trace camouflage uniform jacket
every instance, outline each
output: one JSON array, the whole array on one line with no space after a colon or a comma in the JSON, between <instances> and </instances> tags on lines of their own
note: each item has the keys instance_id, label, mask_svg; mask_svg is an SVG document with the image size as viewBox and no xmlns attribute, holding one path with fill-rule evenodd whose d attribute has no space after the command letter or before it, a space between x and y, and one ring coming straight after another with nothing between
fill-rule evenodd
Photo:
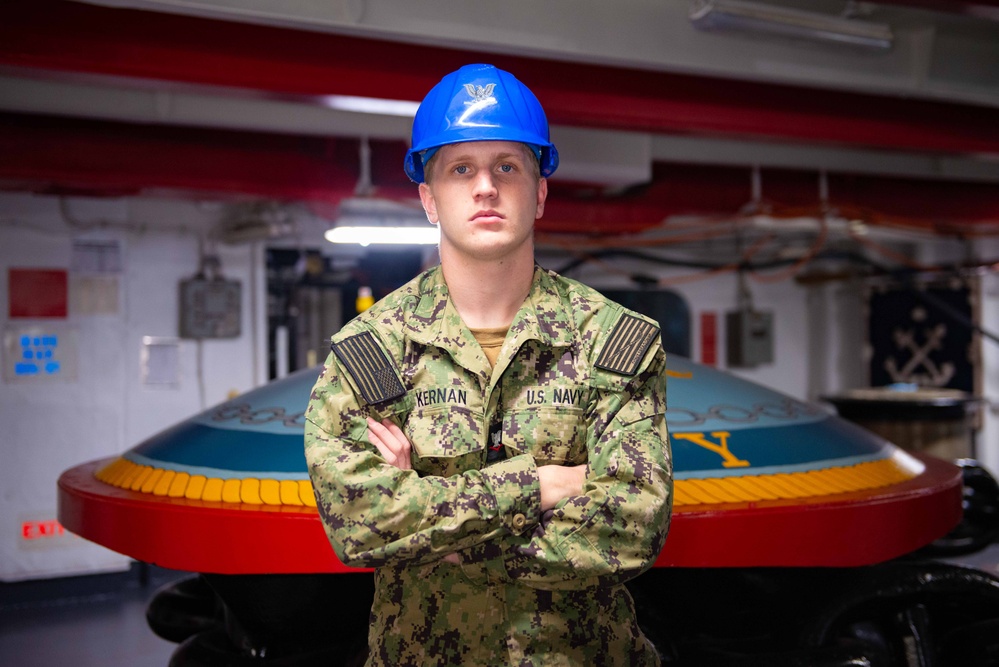
<instances>
[{"instance_id":1,"label":"camouflage uniform jacket","mask_svg":"<svg viewBox=\"0 0 999 667\"><path fill-rule=\"evenodd\" d=\"M439 266L411 281L350 322L333 339L334 349L315 387L306 416L306 454L322 520L337 555L347 565L375 567L375 593L369 637L369 665L656 665L659 657L637 626L633 602L623 583L651 566L665 542L672 503L672 467L664 416L666 407L665 358L656 326L579 283L536 268L531 294L514 318L494 370L452 304ZM541 513L537 465L589 465L582 495L563 500L554 510ZM366 417L394 419L412 442L412 470L400 470L386 463L366 436ZM441 558L457 552L461 565Z\"/></svg>"}]
</instances>

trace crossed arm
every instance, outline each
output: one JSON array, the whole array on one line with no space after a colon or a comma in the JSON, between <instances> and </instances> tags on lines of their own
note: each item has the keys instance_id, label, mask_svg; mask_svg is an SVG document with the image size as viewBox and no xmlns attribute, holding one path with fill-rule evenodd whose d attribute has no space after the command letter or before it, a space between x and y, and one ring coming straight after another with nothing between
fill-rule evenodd
<instances>
[{"instance_id":1,"label":"crossed arm","mask_svg":"<svg viewBox=\"0 0 999 667\"><path fill-rule=\"evenodd\" d=\"M665 384L661 379L664 362L660 349L651 365L636 376L598 390L597 421L589 428L588 464L580 467L537 466L530 454L522 454L453 477L419 477L410 465L410 443L400 428L361 405L334 362L324 370L306 417L306 453L320 514L338 556L344 564L371 567L406 561L417 564L444 558L453 563L459 552L463 569L476 563L481 576L509 578L546 589L628 579L650 565L661 548L668 527L672 490L668 442L664 424Z\"/></svg>"},{"instance_id":2,"label":"crossed arm","mask_svg":"<svg viewBox=\"0 0 999 667\"><path fill-rule=\"evenodd\" d=\"M581 495L586 473L586 465L571 466L543 465L537 467L541 498L541 510L546 511L555 507L561 500L577 495ZM368 436L386 462L401 470L412 469L410 456L411 444L407 437L397 425L388 419L379 422L368 417Z\"/></svg>"}]
</instances>

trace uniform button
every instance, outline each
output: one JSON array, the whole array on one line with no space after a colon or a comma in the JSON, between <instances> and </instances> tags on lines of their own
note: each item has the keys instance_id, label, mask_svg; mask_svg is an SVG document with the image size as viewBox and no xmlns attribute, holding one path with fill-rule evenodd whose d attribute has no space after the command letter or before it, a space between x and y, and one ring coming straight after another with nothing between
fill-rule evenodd
<instances>
[{"instance_id":1,"label":"uniform button","mask_svg":"<svg viewBox=\"0 0 999 667\"><path fill-rule=\"evenodd\" d=\"M518 513L513 517L512 522L514 529L519 530L523 529L526 524L526 518L524 514Z\"/></svg>"}]
</instances>

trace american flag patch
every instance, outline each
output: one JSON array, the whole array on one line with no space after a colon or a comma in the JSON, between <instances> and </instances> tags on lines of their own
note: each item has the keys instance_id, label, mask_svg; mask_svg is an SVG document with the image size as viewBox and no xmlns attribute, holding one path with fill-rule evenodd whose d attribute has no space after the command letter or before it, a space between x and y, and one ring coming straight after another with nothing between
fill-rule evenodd
<instances>
[{"instance_id":1,"label":"american flag patch","mask_svg":"<svg viewBox=\"0 0 999 667\"><path fill-rule=\"evenodd\" d=\"M397 398L406 392L391 361L370 332L364 332L332 344L331 348L359 387L362 397L368 404L376 404Z\"/></svg>"},{"instance_id":2,"label":"american flag patch","mask_svg":"<svg viewBox=\"0 0 999 667\"><path fill-rule=\"evenodd\" d=\"M654 325L632 315L624 314L619 320L603 348L595 365L599 368L616 373L630 376L635 374L647 350L659 332L659 328Z\"/></svg>"}]
</instances>

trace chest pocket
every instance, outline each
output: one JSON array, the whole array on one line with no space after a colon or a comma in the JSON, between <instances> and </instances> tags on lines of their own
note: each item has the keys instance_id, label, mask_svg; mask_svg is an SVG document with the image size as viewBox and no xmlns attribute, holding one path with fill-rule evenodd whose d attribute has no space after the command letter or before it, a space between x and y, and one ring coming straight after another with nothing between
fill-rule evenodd
<instances>
[{"instance_id":1,"label":"chest pocket","mask_svg":"<svg viewBox=\"0 0 999 667\"><path fill-rule=\"evenodd\" d=\"M485 437L481 432L480 422L467 407L451 405L425 409L419 408L411 412L404 425L404 431L413 444L412 467L422 476L439 476L448 477L473 469L481 468L485 461Z\"/></svg>"},{"instance_id":2,"label":"chest pocket","mask_svg":"<svg viewBox=\"0 0 999 667\"><path fill-rule=\"evenodd\" d=\"M582 409L575 407L558 407L544 406L531 409L514 410L507 413L503 420L503 444L516 453L527 453L532 455L538 465L554 464L565 465L579 465L587 462L587 453L585 441L585 417Z\"/></svg>"}]
</instances>

